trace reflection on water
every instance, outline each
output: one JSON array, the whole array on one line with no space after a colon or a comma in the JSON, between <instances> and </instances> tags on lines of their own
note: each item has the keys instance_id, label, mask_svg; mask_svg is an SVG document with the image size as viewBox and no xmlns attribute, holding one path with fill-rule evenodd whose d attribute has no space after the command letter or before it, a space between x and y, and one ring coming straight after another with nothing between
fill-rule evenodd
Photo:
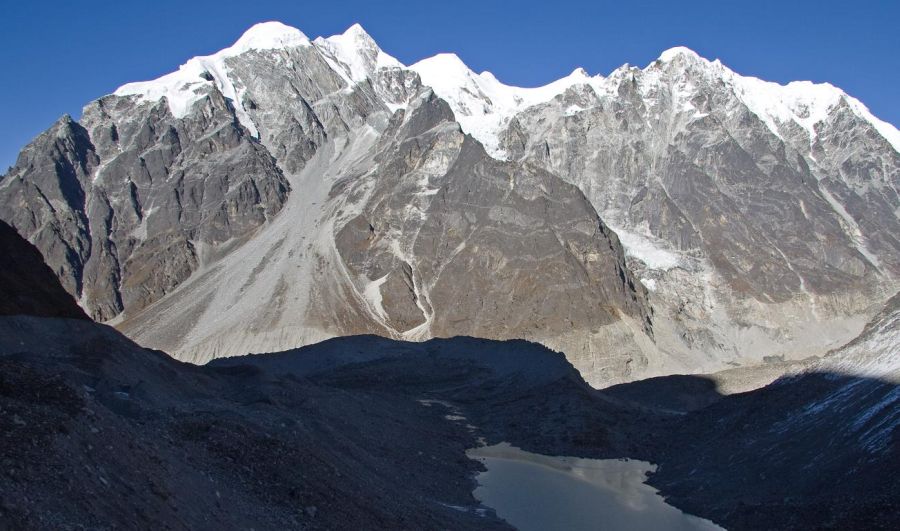
<instances>
[{"instance_id":1,"label":"reflection on water","mask_svg":"<svg viewBox=\"0 0 900 531\"><path fill-rule=\"evenodd\" d=\"M647 472L655 471L655 464L633 460L603 460L548 456L526 452L505 443L468 450L467 455L484 463L488 471L479 474L474 495L482 504L494 509L499 516L522 531L537 530L595 531L600 530L622 531L661 530L719 530L723 529L708 520L686 514L667 504L654 488L644 483Z\"/></svg>"}]
</instances>

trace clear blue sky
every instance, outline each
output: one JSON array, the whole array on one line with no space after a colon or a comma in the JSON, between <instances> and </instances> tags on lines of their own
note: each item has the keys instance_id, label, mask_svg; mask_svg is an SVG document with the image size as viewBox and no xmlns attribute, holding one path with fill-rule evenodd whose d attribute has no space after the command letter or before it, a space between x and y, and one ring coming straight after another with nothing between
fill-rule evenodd
<instances>
[{"instance_id":1,"label":"clear blue sky","mask_svg":"<svg viewBox=\"0 0 900 531\"><path fill-rule=\"evenodd\" d=\"M0 172L5 172L23 146L65 112L78 117L83 105L127 82L149 79L174 70L191 56L211 53L231 44L251 24L274 19L299 28L311 38L339 33L359 21L385 50L407 64L439 52L454 51L475 71L490 70L505 83L526 86L543 85L582 66L592 74L606 74L624 63L643 66L674 45L686 45L709 59L719 58L737 72L781 82L799 79L830 82L862 100L879 118L900 125L900 1L767 0L627 1L520 0L514 3L485 0L414 1L298 0L157 0L150 2L83 0L4 0L0 16Z\"/></svg>"}]
</instances>

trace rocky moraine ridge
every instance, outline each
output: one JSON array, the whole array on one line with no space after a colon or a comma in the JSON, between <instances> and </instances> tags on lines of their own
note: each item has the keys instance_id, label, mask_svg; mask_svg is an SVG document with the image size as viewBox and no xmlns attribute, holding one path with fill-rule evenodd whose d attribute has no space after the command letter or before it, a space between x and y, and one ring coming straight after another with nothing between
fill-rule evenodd
<instances>
[{"instance_id":1,"label":"rocky moraine ridge","mask_svg":"<svg viewBox=\"0 0 900 531\"><path fill-rule=\"evenodd\" d=\"M648 375L709 371L761 362L763 356L791 359L824 353L854 337L897 289L900 270L900 134L854 99L832 86L797 83L781 86L741 76L686 49L671 49L644 69L624 66L605 77L576 72L543 88L521 89L504 85L488 73L474 74L454 55L442 54L407 67L385 53L358 24L343 34L314 40L277 22L252 27L232 46L209 56L192 58L175 72L153 81L129 84L87 105L79 122L65 116L26 147L0 183L0 216L37 247L64 287L93 318L113 324L137 342L194 363L252 352L281 351L336 336L366 333L407 340L466 335L495 339L527 339L564 352L589 383L600 386Z\"/></svg>"}]
</instances>

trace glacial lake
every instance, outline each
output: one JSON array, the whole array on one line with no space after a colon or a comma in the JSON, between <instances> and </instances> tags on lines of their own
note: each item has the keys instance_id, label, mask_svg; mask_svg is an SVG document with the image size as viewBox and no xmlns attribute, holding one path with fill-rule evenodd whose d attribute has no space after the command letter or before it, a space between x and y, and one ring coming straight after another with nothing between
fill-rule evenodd
<instances>
[{"instance_id":1,"label":"glacial lake","mask_svg":"<svg viewBox=\"0 0 900 531\"><path fill-rule=\"evenodd\" d=\"M473 494L482 504L495 510L498 516L522 531L592 531L723 530L711 521L687 514L666 503L654 488L644 483L647 473L655 470L655 465L637 460L605 460L547 456L523 451L506 443L472 449L467 452L469 458L481 461L488 470L477 475L478 486Z\"/></svg>"}]
</instances>

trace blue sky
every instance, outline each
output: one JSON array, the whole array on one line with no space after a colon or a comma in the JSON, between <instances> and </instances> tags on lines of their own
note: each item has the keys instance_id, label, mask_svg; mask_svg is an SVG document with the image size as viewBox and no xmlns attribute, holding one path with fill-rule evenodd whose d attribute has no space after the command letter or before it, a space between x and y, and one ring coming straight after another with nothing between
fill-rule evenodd
<instances>
[{"instance_id":1,"label":"blue sky","mask_svg":"<svg viewBox=\"0 0 900 531\"><path fill-rule=\"evenodd\" d=\"M739 73L781 82L799 79L830 82L862 100L879 118L900 125L900 30L900 0L815 1L767 0L743 1L542 1L496 2L488 0L409 1L161 0L146 2L87 0L3 0L0 28L0 124L0 172L13 163L20 148L65 112L77 117L83 105L127 82L150 79L174 70L191 56L211 53L232 44L246 28L257 22L275 19L299 28L311 38L338 33L359 21L387 52L407 64L439 52L454 51L475 71L490 70L506 84L537 86L558 78L581 66L592 74L607 74L625 62L643 67L672 45L686 45L709 59L718 58Z\"/></svg>"}]
</instances>

